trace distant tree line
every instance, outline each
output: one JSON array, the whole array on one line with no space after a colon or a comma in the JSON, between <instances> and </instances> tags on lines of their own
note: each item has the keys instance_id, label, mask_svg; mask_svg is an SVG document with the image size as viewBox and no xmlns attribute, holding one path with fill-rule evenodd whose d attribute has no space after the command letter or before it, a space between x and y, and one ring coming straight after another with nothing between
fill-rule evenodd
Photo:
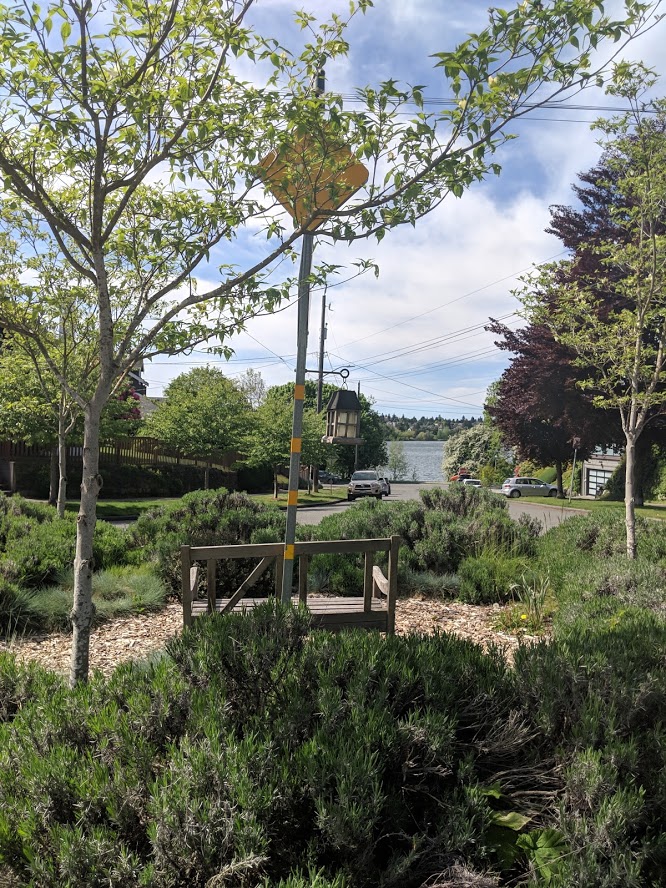
<instances>
[{"instance_id":1,"label":"distant tree line","mask_svg":"<svg viewBox=\"0 0 666 888\"><path fill-rule=\"evenodd\" d=\"M481 421L481 417L477 418L463 416L459 419L445 418L441 416L433 417L409 417L385 414L379 414L380 419L386 428L386 435L388 440L446 441L450 435L460 430L469 428Z\"/></svg>"}]
</instances>

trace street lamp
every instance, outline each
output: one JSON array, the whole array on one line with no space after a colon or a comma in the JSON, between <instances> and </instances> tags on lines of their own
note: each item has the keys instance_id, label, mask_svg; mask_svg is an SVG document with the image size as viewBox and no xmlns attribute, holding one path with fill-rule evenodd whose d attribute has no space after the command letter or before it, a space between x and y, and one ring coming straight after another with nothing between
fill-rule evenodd
<instances>
[{"instance_id":1,"label":"street lamp","mask_svg":"<svg viewBox=\"0 0 666 888\"><path fill-rule=\"evenodd\" d=\"M361 405L355 391L346 389L339 389L332 394L327 405L327 426L326 433L321 442L329 444L360 445L364 442L360 435L360 423Z\"/></svg>"}]
</instances>

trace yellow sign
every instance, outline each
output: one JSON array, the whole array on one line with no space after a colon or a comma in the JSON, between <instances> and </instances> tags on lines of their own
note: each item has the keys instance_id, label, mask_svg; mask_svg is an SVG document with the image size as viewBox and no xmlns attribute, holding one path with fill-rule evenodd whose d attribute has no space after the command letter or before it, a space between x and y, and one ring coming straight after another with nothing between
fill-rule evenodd
<instances>
[{"instance_id":1,"label":"yellow sign","mask_svg":"<svg viewBox=\"0 0 666 888\"><path fill-rule=\"evenodd\" d=\"M281 152L273 151L260 162L260 174L266 186L300 227L313 215L312 221L306 226L306 230L313 231L326 220L327 216L315 214L319 210L335 210L348 200L368 179L368 169L358 161L347 147L328 141L326 136L320 133L318 137L310 135L298 140Z\"/></svg>"}]
</instances>

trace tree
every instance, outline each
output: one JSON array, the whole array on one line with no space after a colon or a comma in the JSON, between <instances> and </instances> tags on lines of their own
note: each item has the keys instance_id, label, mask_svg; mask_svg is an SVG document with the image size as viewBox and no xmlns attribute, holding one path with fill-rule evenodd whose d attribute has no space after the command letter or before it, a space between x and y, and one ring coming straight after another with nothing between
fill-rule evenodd
<instances>
[{"instance_id":1,"label":"tree","mask_svg":"<svg viewBox=\"0 0 666 888\"><path fill-rule=\"evenodd\" d=\"M666 216L666 101L661 100L649 105L655 116L646 116L639 97L649 76L620 65L612 92L632 105L632 111L608 121L600 121L596 126L604 133L605 161L614 172L617 203L610 212L622 236L604 241L594 248L606 273L603 284L616 295L612 304L603 301L583 278L575 283L561 284L553 267L544 268L536 280L539 288L548 292L555 311L546 319L557 338L576 352L578 365L585 371L581 386L592 393L594 405L618 410L625 439L625 500L628 558L636 558L635 498L635 447L652 415L666 406L666 387L663 382L666 341L666 234L663 223Z\"/></svg>"},{"instance_id":2,"label":"tree","mask_svg":"<svg viewBox=\"0 0 666 888\"><path fill-rule=\"evenodd\" d=\"M504 447L498 429L486 422L480 422L468 428L463 428L451 435L447 440L444 451L442 469L445 479L457 473L459 468L464 466L470 474L478 477L483 466L492 465L497 460L506 461Z\"/></svg>"},{"instance_id":3,"label":"tree","mask_svg":"<svg viewBox=\"0 0 666 888\"><path fill-rule=\"evenodd\" d=\"M356 454L356 448L345 445L326 445L322 451L319 464L345 477L349 477L355 468L373 468L386 463L387 457L386 444L387 430L382 417L372 407L372 401L360 392L359 399L361 406L360 429L364 443L358 447L358 461ZM308 379L305 384L305 408L314 410L317 402L317 383ZM280 397L287 403L292 404L293 390L291 384L272 387L269 391L271 398ZM324 412L329 399L339 386L325 382L322 389Z\"/></svg>"},{"instance_id":4,"label":"tree","mask_svg":"<svg viewBox=\"0 0 666 888\"><path fill-rule=\"evenodd\" d=\"M245 443L247 465L254 466L270 465L273 475L274 498L278 498L279 489L278 480L278 473L289 465L293 409L290 399L284 395L291 395L290 387L278 386L268 390L264 404L255 411L253 427ZM311 407L304 409L301 452L304 464L319 464L323 459L326 447L321 440L325 430L324 418Z\"/></svg>"},{"instance_id":5,"label":"tree","mask_svg":"<svg viewBox=\"0 0 666 888\"><path fill-rule=\"evenodd\" d=\"M389 443L388 454L388 460L387 465L394 481L402 479L408 471L408 463L404 453L404 445L402 441L394 440Z\"/></svg>"},{"instance_id":6,"label":"tree","mask_svg":"<svg viewBox=\"0 0 666 888\"><path fill-rule=\"evenodd\" d=\"M217 368L208 366L195 368L174 378L165 389L163 402L147 417L144 427L145 432L192 456L205 457L231 450L240 450L243 441L247 434L251 420L251 408L245 394Z\"/></svg>"},{"instance_id":7,"label":"tree","mask_svg":"<svg viewBox=\"0 0 666 888\"><path fill-rule=\"evenodd\" d=\"M55 478L53 474L54 461L52 452L51 504L55 505L59 516L64 517L67 489L67 444L82 439L81 415L77 405L69 400L54 378L29 348L23 350L18 344L16 338L5 337L0 352L0 439L23 442L33 445L47 445L55 449ZM101 435L105 439L135 434L142 421L138 404L138 397L129 385L122 392L107 403L101 418Z\"/></svg>"},{"instance_id":8,"label":"tree","mask_svg":"<svg viewBox=\"0 0 666 888\"><path fill-rule=\"evenodd\" d=\"M266 384L259 372L249 368L245 373L240 376L237 383L238 388L242 391L253 409L256 409L262 405L266 396Z\"/></svg>"},{"instance_id":9,"label":"tree","mask_svg":"<svg viewBox=\"0 0 666 888\"><path fill-rule=\"evenodd\" d=\"M487 329L503 338L495 343L514 355L509 366L499 379L486 405L486 411L496 424L505 442L515 448L520 457L545 466L555 465L558 496L563 497L563 466L572 458L575 439L579 458L586 459L595 446L611 442L616 438L607 412L595 408L577 384L582 376L573 363L574 355L570 349L557 342L549 328L542 324L534 324L522 330L513 331L494 321Z\"/></svg>"},{"instance_id":10,"label":"tree","mask_svg":"<svg viewBox=\"0 0 666 888\"><path fill-rule=\"evenodd\" d=\"M94 336L94 312L90 299L90 289L78 273L67 275L59 262L58 251L53 249L43 231L31 220L24 220L21 226L27 256L10 235L12 216L3 220L9 230L0 231L0 279L12 288L5 296L8 309L7 318L17 319L11 308L19 306L21 317L31 319L33 330L39 325L38 344L34 336L8 322L3 331L3 349L6 358L19 360L32 381L28 384L53 415L39 436L40 443L56 441L57 457L57 491L55 502L60 517L65 514L67 479L66 440L81 414L81 408L73 393L74 389L89 396L94 387L97 358ZM25 272L36 279L37 285L24 282ZM53 494L53 465L52 461L51 493Z\"/></svg>"},{"instance_id":11,"label":"tree","mask_svg":"<svg viewBox=\"0 0 666 888\"><path fill-rule=\"evenodd\" d=\"M204 5L188 0L157 0L141 5L119 0L53 0L44 6L4 5L0 8L0 171L3 177L3 212L18 251L32 256L23 236L27 224L36 219L70 273L86 280L95 309L97 362L92 391L79 391L64 377L44 342L53 334L40 312L56 299L38 280L29 299L16 278L3 280L0 325L30 339L84 415L83 473L75 559L71 683L87 678L92 606L92 553L99 489L99 431L102 409L136 363L155 354L177 354L215 335L226 352L226 339L253 311L271 310L291 292L288 278L277 288L267 279L280 257L293 257L295 244L316 218L323 220L317 236L351 241L374 234L380 240L392 226L414 222L450 195L461 196L467 186L499 167L492 158L511 120L602 75L591 67L591 53L605 37L622 42L645 27L655 5L625 0L625 19L613 22L603 15L601 0L559 0L522 3L515 11L490 10L489 26L454 50L435 55L458 103L433 115L423 111L423 88L400 88L395 79L357 93L365 107L349 112L338 95L318 96L312 87L324 59L345 54L345 23L338 15L318 26L308 13L298 13L298 23L314 37L294 54L245 24L254 0L214 0ZM336 181L350 162L341 145L371 168L368 183L352 203L339 210L319 210L315 194L322 177ZM257 188L266 170L258 162L274 150L283 188L304 198L296 229L289 229L275 202ZM267 247L245 266L236 265L232 244L251 226L263 226ZM261 63L250 83L239 78L237 56ZM215 282L209 288L197 286L195 270L210 259ZM358 9L367 10L371 0L358 0ZM401 113L415 102L417 115Z\"/></svg>"}]
</instances>

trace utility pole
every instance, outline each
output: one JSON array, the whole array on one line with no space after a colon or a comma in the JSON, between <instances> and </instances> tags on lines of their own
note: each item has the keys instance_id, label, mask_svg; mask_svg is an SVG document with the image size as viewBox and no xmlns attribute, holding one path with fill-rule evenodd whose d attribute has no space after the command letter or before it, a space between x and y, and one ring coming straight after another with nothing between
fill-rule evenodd
<instances>
[{"instance_id":1,"label":"utility pole","mask_svg":"<svg viewBox=\"0 0 666 888\"><path fill-rule=\"evenodd\" d=\"M293 580L295 536L297 513L304 404L310 286L309 278L311 270L314 234L308 232L303 235L299 279L297 351L296 378L294 388L294 403L291 441L283 574L283 582L281 599L283 603L290 603Z\"/></svg>"},{"instance_id":2,"label":"utility pole","mask_svg":"<svg viewBox=\"0 0 666 888\"><path fill-rule=\"evenodd\" d=\"M355 449L354 471L358 470L359 462L359 445L356 443ZM360 382L358 382L357 387L357 393L359 397L360 402Z\"/></svg>"},{"instance_id":3,"label":"utility pole","mask_svg":"<svg viewBox=\"0 0 666 888\"><path fill-rule=\"evenodd\" d=\"M318 366L317 399L317 403L316 408L318 413L321 413L323 406L323 380L324 372L323 370L325 341L327 337L327 330L325 322L326 308L327 288L324 287L322 296L321 315L321 321L319 345Z\"/></svg>"},{"instance_id":4,"label":"utility pole","mask_svg":"<svg viewBox=\"0 0 666 888\"><path fill-rule=\"evenodd\" d=\"M310 281L314 236L309 230L303 235L301 258L299 270L298 303L297 356L291 443L285 539L281 601L285 604L290 602L292 593L295 553L295 539L297 515L304 404L310 293ZM323 69L318 73L315 90L317 95L322 95L325 86Z\"/></svg>"}]
</instances>

